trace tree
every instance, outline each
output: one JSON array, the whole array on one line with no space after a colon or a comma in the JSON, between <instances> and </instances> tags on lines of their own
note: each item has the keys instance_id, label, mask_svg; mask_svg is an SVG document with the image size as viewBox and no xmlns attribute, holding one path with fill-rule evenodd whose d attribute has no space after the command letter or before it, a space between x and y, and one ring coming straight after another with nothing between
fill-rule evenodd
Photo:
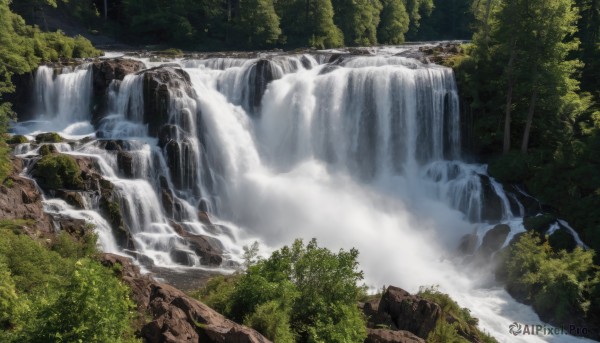
<instances>
[{"instance_id":1,"label":"tree","mask_svg":"<svg viewBox=\"0 0 600 343\"><path fill-rule=\"evenodd\" d=\"M427 16L431 14L434 7L434 0L404 0L406 9L408 13L410 20L410 28L409 32L411 37L416 35L419 29L422 17Z\"/></svg>"},{"instance_id":2,"label":"tree","mask_svg":"<svg viewBox=\"0 0 600 343\"><path fill-rule=\"evenodd\" d=\"M257 46L273 45L277 43L281 34L280 21L275 11L272 0L249 0L240 5L240 15L238 27L240 31L240 35L243 39L244 43L250 47Z\"/></svg>"},{"instance_id":3,"label":"tree","mask_svg":"<svg viewBox=\"0 0 600 343\"><path fill-rule=\"evenodd\" d=\"M335 0L332 2L335 13L334 20L336 24L342 31L344 36L344 40L347 45L373 45L377 43L377 28L380 20L379 16L382 9L382 6L379 0Z\"/></svg>"},{"instance_id":4,"label":"tree","mask_svg":"<svg viewBox=\"0 0 600 343\"><path fill-rule=\"evenodd\" d=\"M344 41L342 32L333 22L334 13L331 0L281 0L275 4L278 15L285 20L282 21L282 29L288 44L294 46L309 46L317 48L328 48L339 47L343 45Z\"/></svg>"},{"instance_id":5,"label":"tree","mask_svg":"<svg viewBox=\"0 0 600 343\"><path fill-rule=\"evenodd\" d=\"M382 0L382 7L379 25L377 31L377 38L380 43L387 44L401 44L405 39L405 35L409 28L410 20L403 1L401 0Z\"/></svg>"}]
</instances>

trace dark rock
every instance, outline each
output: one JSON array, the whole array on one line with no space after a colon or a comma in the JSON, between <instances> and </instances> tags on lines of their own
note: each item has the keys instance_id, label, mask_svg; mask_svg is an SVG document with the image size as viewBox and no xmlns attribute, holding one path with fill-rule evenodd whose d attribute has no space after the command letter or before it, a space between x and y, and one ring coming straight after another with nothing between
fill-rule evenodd
<instances>
[{"instance_id":1,"label":"dark rock","mask_svg":"<svg viewBox=\"0 0 600 343\"><path fill-rule=\"evenodd\" d=\"M367 343L426 343L423 339L416 336L410 332L406 331L397 331L381 329L367 329L367 337L364 342Z\"/></svg>"},{"instance_id":2,"label":"dark rock","mask_svg":"<svg viewBox=\"0 0 600 343\"><path fill-rule=\"evenodd\" d=\"M190 249L196 253L196 255L200 257L200 261L202 265L217 266L221 265L223 258L222 259L223 248L220 241L212 237L201 235L192 234L184 230L182 226L171 221L171 225L179 235L187 241Z\"/></svg>"},{"instance_id":3,"label":"dark rock","mask_svg":"<svg viewBox=\"0 0 600 343\"><path fill-rule=\"evenodd\" d=\"M463 255L471 255L476 251L478 242L478 238L477 234L473 233L474 234L467 234L463 236L460 240L459 246L458 248L458 252Z\"/></svg>"},{"instance_id":4,"label":"dark rock","mask_svg":"<svg viewBox=\"0 0 600 343\"><path fill-rule=\"evenodd\" d=\"M123 151L119 151L117 154L117 162L119 170L123 173L124 176L128 178L132 178L134 177L133 164L133 157L129 152Z\"/></svg>"},{"instance_id":5,"label":"dark rock","mask_svg":"<svg viewBox=\"0 0 600 343\"><path fill-rule=\"evenodd\" d=\"M193 260L190 256L190 252L174 249L172 250L171 250L169 254L174 263L187 266L192 266L194 265Z\"/></svg>"},{"instance_id":6,"label":"dark rock","mask_svg":"<svg viewBox=\"0 0 600 343\"><path fill-rule=\"evenodd\" d=\"M107 113L107 106L108 102L107 96L109 86L113 80L117 80L122 81L126 75L134 73L142 70L146 67L143 62L135 60L118 58L120 59L110 59L97 62L92 64L93 100L93 123L98 123Z\"/></svg>"},{"instance_id":7,"label":"dark rock","mask_svg":"<svg viewBox=\"0 0 600 343\"><path fill-rule=\"evenodd\" d=\"M68 233L70 236L78 238L84 237L88 231L92 230L85 220L79 219L65 218L61 218L57 220L61 231Z\"/></svg>"},{"instance_id":8,"label":"dark rock","mask_svg":"<svg viewBox=\"0 0 600 343\"><path fill-rule=\"evenodd\" d=\"M538 215L524 218L523 224L526 230L530 231L534 231L541 234L545 234L549 230L552 225L557 223L557 220L555 216L550 214L540 214Z\"/></svg>"},{"instance_id":9,"label":"dark rock","mask_svg":"<svg viewBox=\"0 0 600 343\"><path fill-rule=\"evenodd\" d=\"M206 225L212 225L212 223L208 214L206 211L199 211L198 214L198 220L202 223Z\"/></svg>"},{"instance_id":10,"label":"dark rock","mask_svg":"<svg viewBox=\"0 0 600 343\"><path fill-rule=\"evenodd\" d=\"M511 230L509 226L505 224L499 224L490 230L484 235L480 249L479 248L480 252L485 252L486 254L490 254L500 249L504 244Z\"/></svg>"},{"instance_id":11,"label":"dark rock","mask_svg":"<svg viewBox=\"0 0 600 343\"><path fill-rule=\"evenodd\" d=\"M174 201L172 192L168 189L163 188L161 193L162 197L161 198L163 207L167 216L172 218L174 214Z\"/></svg>"},{"instance_id":12,"label":"dark rock","mask_svg":"<svg viewBox=\"0 0 600 343\"><path fill-rule=\"evenodd\" d=\"M80 193L75 191L71 191L65 190L59 189L61 190L55 190L54 194L55 196L64 200L70 205L77 209L83 209L85 208L85 204L83 199Z\"/></svg>"},{"instance_id":13,"label":"dark rock","mask_svg":"<svg viewBox=\"0 0 600 343\"><path fill-rule=\"evenodd\" d=\"M251 113L256 114L258 113L257 109L260 107L262 98L269 83L281 76L277 74L273 65L274 62L266 59L261 59L256 63L251 72L252 74L250 89L250 101L252 101L249 107Z\"/></svg>"},{"instance_id":14,"label":"dark rock","mask_svg":"<svg viewBox=\"0 0 600 343\"><path fill-rule=\"evenodd\" d=\"M400 330L406 330L411 332L424 339L426 339L429 334L436 326L437 320L441 318L442 312L440 306L434 303L415 295L412 295L404 290L396 287L390 286L383 295L379 303L378 312L389 314L396 327Z\"/></svg>"},{"instance_id":15,"label":"dark rock","mask_svg":"<svg viewBox=\"0 0 600 343\"><path fill-rule=\"evenodd\" d=\"M101 263L111 268L118 264L122 266L121 268L112 268L120 270L120 277L132 290L132 297L141 312L149 313L151 319L143 325L141 332L142 339L148 343L168 342L177 343L181 342L242 343L264 343L271 342L255 331L247 327L232 322L202 303L188 296L184 293L168 285L161 284L149 277L141 275L138 267L133 264L131 260L123 257L104 253L101 258Z\"/></svg>"},{"instance_id":16,"label":"dark rock","mask_svg":"<svg viewBox=\"0 0 600 343\"><path fill-rule=\"evenodd\" d=\"M575 239L569 230L565 228L560 228L551 234L548 239L550 245L554 251L566 250L567 252L571 252L577 247L577 243Z\"/></svg>"},{"instance_id":17,"label":"dark rock","mask_svg":"<svg viewBox=\"0 0 600 343\"><path fill-rule=\"evenodd\" d=\"M194 97L194 92L188 74L180 68L164 67L159 67L148 70L144 74L143 86L144 108L144 123L148 124L149 134L154 137L159 137L160 128L168 122L170 105L173 97L180 97L185 93L190 97Z\"/></svg>"},{"instance_id":18,"label":"dark rock","mask_svg":"<svg viewBox=\"0 0 600 343\"><path fill-rule=\"evenodd\" d=\"M123 142L121 141L107 140L109 141L100 141L99 144L101 148L102 146L105 150L110 151L119 151L123 150Z\"/></svg>"},{"instance_id":19,"label":"dark rock","mask_svg":"<svg viewBox=\"0 0 600 343\"><path fill-rule=\"evenodd\" d=\"M492 184L489 176L480 174L480 178L481 182L483 197L482 202L482 220L486 221L497 222L503 219L503 207L501 198L497 194Z\"/></svg>"}]
</instances>

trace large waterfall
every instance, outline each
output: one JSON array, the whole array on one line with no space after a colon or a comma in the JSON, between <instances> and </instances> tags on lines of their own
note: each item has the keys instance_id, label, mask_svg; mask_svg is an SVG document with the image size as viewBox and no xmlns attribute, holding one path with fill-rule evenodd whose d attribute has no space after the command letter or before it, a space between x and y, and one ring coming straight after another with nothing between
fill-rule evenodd
<instances>
[{"instance_id":1,"label":"large waterfall","mask_svg":"<svg viewBox=\"0 0 600 343\"><path fill-rule=\"evenodd\" d=\"M91 194L85 198L85 209L77 209L46 194L46 211L95 223L103 250L131 255L142 265L184 269L203 268L230 271L240 261L241 247L255 240L261 242L264 254L296 239L317 238L322 245L335 249L357 247L368 286L396 285L416 292L420 286L438 285L480 318L482 327L501 341L549 341L549 337L511 337L508 332L510 322L539 323L539 319L528 306L517 304L493 279L491 267L471 265L455 254L461 237L476 232L480 238L498 222L511 225L510 237L522 231L523 205L486 174L486 166L461 162L460 113L453 70L397 56L337 56L333 54L300 55L268 55L254 59L230 58L183 59L170 61L166 66L131 74L109 84L104 114L93 116L92 69L90 65L59 70L43 66L37 70L35 96L36 120L15 125L14 131L32 136L40 132L57 131L75 143L54 145L62 153L93 159L104 178L110 181L134 246L120 247L109 224L98 212L98 195ZM218 266L207 267L180 230L211 238L223 251L224 261ZM38 147L31 144L17 146L17 154L35 159ZM157 88L156 98L148 98L146 86L159 78L169 87ZM199 218L198 213L209 212L213 225ZM498 213L489 213L490 197ZM149 69L163 63L144 61ZM556 337L557 341L580 340L570 337Z\"/></svg>"}]
</instances>

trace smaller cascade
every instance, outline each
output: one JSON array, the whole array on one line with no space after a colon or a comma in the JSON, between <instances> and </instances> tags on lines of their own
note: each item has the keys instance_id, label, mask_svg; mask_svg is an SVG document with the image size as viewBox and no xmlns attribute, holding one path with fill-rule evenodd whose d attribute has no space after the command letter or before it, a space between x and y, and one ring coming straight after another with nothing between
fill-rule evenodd
<instances>
[{"instance_id":1,"label":"smaller cascade","mask_svg":"<svg viewBox=\"0 0 600 343\"><path fill-rule=\"evenodd\" d=\"M91 64L84 64L74 68L70 67L64 67L61 69L56 69L46 66L40 66L37 71L35 80L36 102L37 113L40 113L40 119L52 122L52 129L56 131L60 131L73 124L84 121L88 121L91 115L90 111L91 107L92 81Z\"/></svg>"}]
</instances>

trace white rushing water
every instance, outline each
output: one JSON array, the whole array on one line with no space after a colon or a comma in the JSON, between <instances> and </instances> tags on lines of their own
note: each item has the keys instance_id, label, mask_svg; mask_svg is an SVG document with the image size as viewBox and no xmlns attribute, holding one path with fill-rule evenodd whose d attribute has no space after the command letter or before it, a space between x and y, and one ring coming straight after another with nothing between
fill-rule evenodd
<instances>
[{"instance_id":1,"label":"white rushing water","mask_svg":"<svg viewBox=\"0 0 600 343\"><path fill-rule=\"evenodd\" d=\"M452 70L400 57L385 56L344 58L328 64L329 55L300 55L252 59L219 58L177 61L190 78L192 93L171 88L168 109L168 142L159 147L159 137L149 137L143 98L144 74L130 75L110 85L108 113L98 124L98 135L105 139L122 140L133 159L131 176L119 169L118 156L95 141L78 145L69 154L93 157L106 179L112 182L137 251L164 267L181 267L169 253L174 249L189 253L191 261L187 266L201 268L201 263L170 223L180 222L187 231L220 239L227 258L238 262L242 246L256 239L262 243L265 254L297 239L317 238L320 244L335 250L356 247L360 252L360 262L369 286L395 285L416 293L420 286L437 285L480 318L481 327L502 342L560 342L583 341L573 337L512 336L508 332L510 323L539 324L539 319L529 307L516 303L493 279L490 266L475 268L454 256L461 237L476 232L481 236L498 222L511 225L510 237L524 230L522 223L523 208L492 179L487 186L501 205L497 219L484 214L486 185L480 176L486 174L486 167L460 162L460 127L457 90ZM91 120L91 72L88 65L54 75L52 68L40 67L36 76L38 113L37 121L17 125L14 131L31 135L43 131L60 131L65 137L78 138L95 133ZM47 210L95 223L103 249L113 252L117 249L108 224L90 208L78 212L59 200L48 200ZM209 209L221 232L198 222L197 208ZM173 191L175 207L166 212L161 195L161 182ZM22 145L17 153L31 156L33 147Z\"/></svg>"}]
</instances>

